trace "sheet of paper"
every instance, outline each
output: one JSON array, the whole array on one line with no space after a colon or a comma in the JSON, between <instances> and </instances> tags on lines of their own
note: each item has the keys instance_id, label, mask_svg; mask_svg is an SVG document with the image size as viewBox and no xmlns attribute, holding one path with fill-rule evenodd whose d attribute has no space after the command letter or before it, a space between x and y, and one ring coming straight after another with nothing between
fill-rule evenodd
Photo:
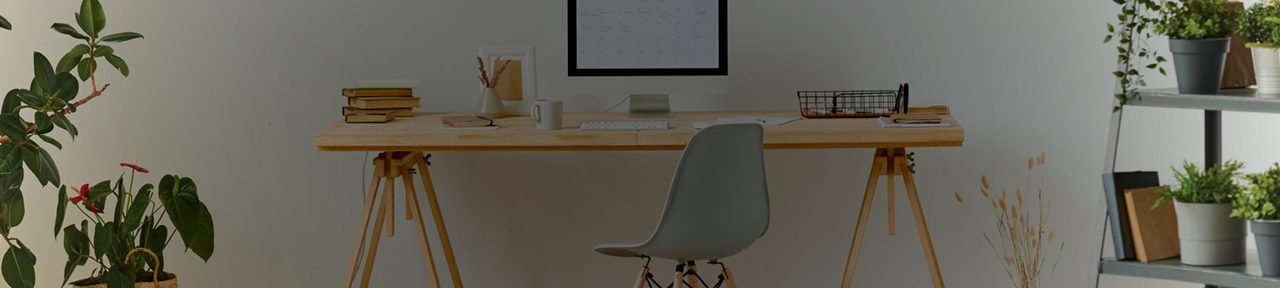
<instances>
[{"instance_id":1,"label":"sheet of paper","mask_svg":"<svg viewBox=\"0 0 1280 288\"><path fill-rule=\"evenodd\" d=\"M951 124L948 122L941 123L921 124L898 124L889 122L886 117L877 118L882 128L909 128L932 127L951 127Z\"/></svg>"},{"instance_id":2,"label":"sheet of paper","mask_svg":"<svg viewBox=\"0 0 1280 288\"><path fill-rule=\"evenodd\" d=\"M782 125L797 120L802 119L802 117L764 117L744 116L740 116L735 118L718 118L716 124L750 123L754 123L764 125Z\"/></svg>"}]
</instances>

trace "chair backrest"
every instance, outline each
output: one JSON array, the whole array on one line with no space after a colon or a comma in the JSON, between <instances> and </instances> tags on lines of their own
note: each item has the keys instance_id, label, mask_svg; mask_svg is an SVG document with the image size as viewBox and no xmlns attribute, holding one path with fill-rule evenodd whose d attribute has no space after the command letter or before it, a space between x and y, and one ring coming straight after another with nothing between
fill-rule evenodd
<instances>
[{"instance_id":1,"label":"chair backrest","mask_svg":"<svg viewBox=\"0 0 1280 288\"><path fill-rule=\"evenodd\" d=\"M643 246L649 255L689 261L724 258L737 253L748 247L767 230L769 218L769 204L763 157L763 132L760 124L726 124L707 127L693 136L684 150L674 175L663 213L654 234Z\"/></svg>"}]
</instances>

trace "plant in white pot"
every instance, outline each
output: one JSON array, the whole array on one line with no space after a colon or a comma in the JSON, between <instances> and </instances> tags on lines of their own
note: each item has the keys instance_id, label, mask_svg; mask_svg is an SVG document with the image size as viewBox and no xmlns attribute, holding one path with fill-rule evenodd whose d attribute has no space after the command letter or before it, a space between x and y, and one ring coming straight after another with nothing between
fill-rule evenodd
<instances>
[{"instance_id":1,"label":"plant in white pot","mask_svg":"<svg viewBox=\"0 0 1280 288\"><path fill-rule=\"evenodd\" d=\"M1178 220L1178 233L1183 264L1205 266L1241 264L1245 262L1245 239L1247 235L1245 221L1231 217L1232 204L1241 191L1241 186L1235 182L1243 163L1233 161L1201 170L1193 164L1184 161L1184 172L1174 169L1175 178L1179 185L1176 189L1167 186L1156 188L1161 196L1153 208L1168 200L1174 200L1175 209Z\"/></svg>"},{"instance_id":2,"label":"plant in white pot","mask_svg":"<svg viewBox=\"0 0 1280 288\"><path fill-rule=\"evenodd\" d=\"M1257 94L1280 94L1280 52L1277 48L1280 44L1280 5L1280 1L1270 0L1263 3L1256 3L1247 10L1245 16L1241 22L1241 33L1246 42L1245 46L1251 49L1257 84Z\"/></svg>"},{"instance_id":3,"label":"plant in white pot","mask_svg":"<svg viewBox=\"0 0 1280 288\"><path fill-rule=\"evenodd\" d=\"M1219 90L1227 52L1230 46L1230 37L1239 27L1243 12L1239 10L1228 11L1222 6L1227 0L1180 0L1164 2L1161 8L1161 17L1155 22L1155 32L1169 37L1170 49L1174 56L1174 63L1179 92L1185 94L1216 94Z\"/></svg>"},{"instance_id":4,"label":"plant in white pot","mask_svg":"<svg viewBox=\"0 0 1280 288\"><path fill-rule=\"evenodd\" d=\"M1280 164L1274 164L1271 168L1262 173L1245 175L1245 179L1249 185L1248 193L1240 193L1233 202L1234 209L1231 216L1249 220L1251 229L1255 235L1263 275L1271 277L1280 276L1280 213L1277 209L1280 204Z\"/></svg>"}]
</instances>

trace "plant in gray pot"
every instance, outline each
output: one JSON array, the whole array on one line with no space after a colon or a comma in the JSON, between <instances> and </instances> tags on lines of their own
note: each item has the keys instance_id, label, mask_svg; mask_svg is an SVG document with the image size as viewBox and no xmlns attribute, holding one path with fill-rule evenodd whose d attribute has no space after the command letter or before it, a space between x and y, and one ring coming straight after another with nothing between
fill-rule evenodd
<instances>
[{"instance_id":1,"label":"plant in gray pot","mask_svg":"<svg viewBox=\"0 0 1280 288\"><path fill-rule=\"evenodd\" d=\"M1184 172L1175 170L1175 178L1179 185L1176 189L1168 186L1156 188L1161 196L1153 208L1168 200L1173 200L1177 217L1178 233L1182 263L1187 265L1208 266L1241 264L1245 262L1245 240L1247 235L1245 221L1231 217L1233 202L1241 192L1241 187L1235 181L1243 164L1235 161L1228 161L1224 164L1200 170L1195 165L1184 161Z\"/></svg>"},{"instance_id":2,"label":"plant in gray pot","mask_svg":"<svg viewBox=\"0 0 1280 288\"><path fill-rule=\"evenodd\" d=\"M1231 216L1248 220L1256 241L1263 274L1270 277L1280 276L1280 211L1276 211L1280 203L1280 164L1274 164L1270 169L1262 173L1245 175L1245 179L1249 185L1248 193L1242 193L1236 197L1233 203L1234 209Z\"/></svg>"},{"instance_id":3,"label":"plant in gray pot","mask_svg":"<svg viewBox=\"0 0 1280 288\"><path fill-rule=\"evenodd\" d=\"M1185 94L1215 94L1219 91L1226 55L1230 46L1230 37L1240 26L1240 20L1243 16L1243 11L1238 10L1228 11L1223 8L1224 0L1180 0L1165 2L1161 10L1161 17L1156 21L1155 32L1169 37L1170 49L1174 57L1174 63L1179 92Z\"/></svg>"}]
</instances>

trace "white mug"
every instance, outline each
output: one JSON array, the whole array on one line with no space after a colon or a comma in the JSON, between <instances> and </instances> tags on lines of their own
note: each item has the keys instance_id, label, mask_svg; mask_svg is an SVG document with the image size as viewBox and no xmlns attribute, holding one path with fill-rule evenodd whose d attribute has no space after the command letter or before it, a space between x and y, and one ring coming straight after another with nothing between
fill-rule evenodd
<instances>
[{"instance_id":1,"label":"white mug","mask_svg":"<svg viewBox=\"0 0 1280 288\"><path fill-rule=\"evenodd\" d=\"M537 100L535 104L531 107L530 114L535 122L538 130L557 130L562 128L563 101L559 99L549 99L547 100Z\"/></svg>"}]
</instances>

